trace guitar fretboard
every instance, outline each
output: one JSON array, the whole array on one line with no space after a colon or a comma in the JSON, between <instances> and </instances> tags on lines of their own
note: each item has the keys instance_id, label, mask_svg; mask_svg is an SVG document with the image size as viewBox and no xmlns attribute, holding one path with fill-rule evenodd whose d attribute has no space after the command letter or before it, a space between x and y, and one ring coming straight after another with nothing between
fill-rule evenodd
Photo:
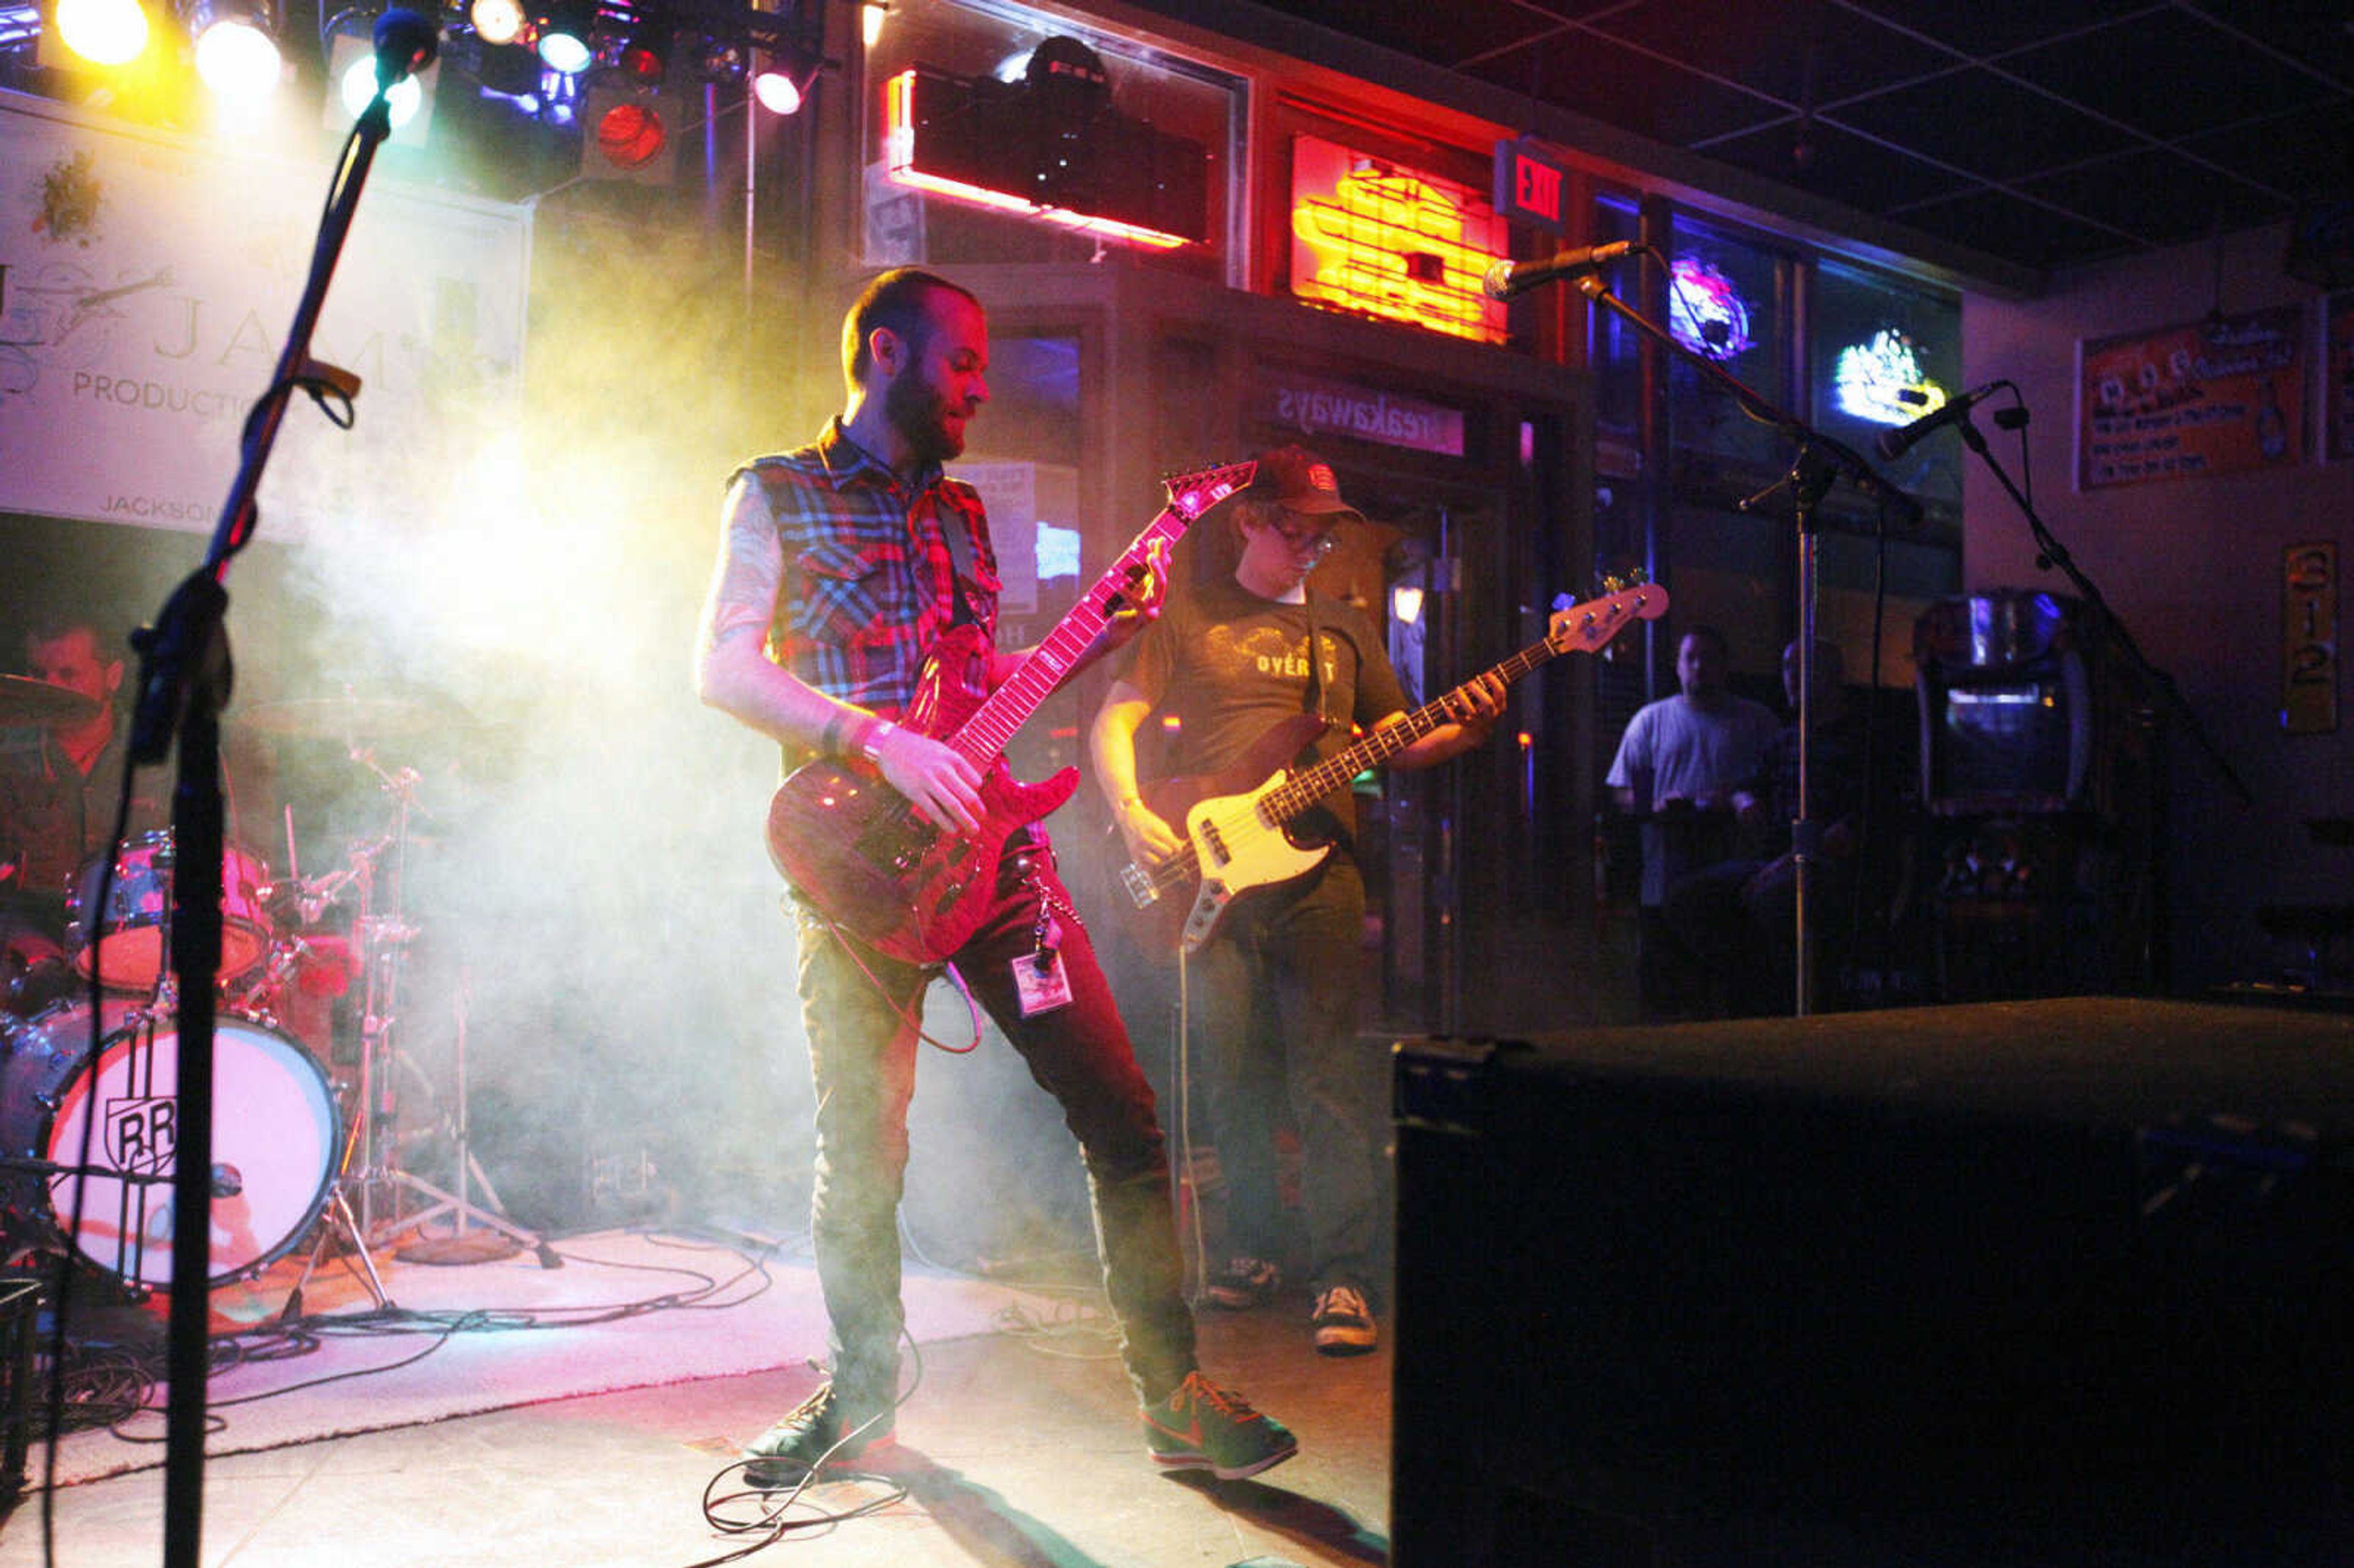
<instances>
[{"instance_id":1,"label":"guitar fretboard","mask_svg":"<svg viewBox=\"0 0 2354 1568\"><path fill-rule=\"evenodd\" d=\"M1171 501L1041 641L1013 674L999 686L945 743L983 770L1004 751L1013 736L1078 662L1113 619L1113 606L1156 546L1172 544L1201 514L1251 481L1256 464L1244 463L1205 471L1171 482Z\"/></svg>"},{"instance_id":2,"label":"guitar fretboard","mask_svg":"<svg viewBox=\"0 0 2354 1568\"><path fill-rule=\"evenodd\" d=\"M1271 827L1285 825L1367 768L1380 764L1450 721L1447 704L1476 683L1475 679L1373 731L1340 753L1299 771L1259 799L1259 813ZM1607 643L1628 617L1630 608L1639 611L1643 605L1639 592L1622 593L1587 606L1582 621L1557 622L1548 638L1518 652L1487 672L1511 684L1570 647L1598 648Z\"/></svg>"}]
</instances>

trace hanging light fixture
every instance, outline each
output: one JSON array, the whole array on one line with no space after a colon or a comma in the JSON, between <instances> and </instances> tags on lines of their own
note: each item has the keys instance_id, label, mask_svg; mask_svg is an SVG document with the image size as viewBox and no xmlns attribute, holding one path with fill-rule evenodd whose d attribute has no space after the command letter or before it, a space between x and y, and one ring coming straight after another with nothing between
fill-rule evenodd
<instances>
[{"instance_id":1,"label":"hanging light fixture","mask_svg":"<svg viewBox=\"0 0 2354 1568\"><path fill-rule=\"evenodd\" d=\"M771 112L785 117L799 111L822 65L822 60L790 47L783 50L763 53L752 81L752 90L758 102Z\"/></svg>"},{"instance_id":2,"label":"hanging light fixture","mask_svg":"<svg viewBox=\"0 0 2354 1568\"><path fill-rule=\"evenodd\" d=\"M511 44L522 34L529 19L519 0L472 0L467 16L474 34L486 45L498 46Z\"/></svg>"},{"instance_id":3,"label":"hanging light fixture","mask_svg":"<svg viewBox=\"0 0 2354 1568\"><path fill-rule=\"evenodd\" d=\"M598 11L592 0L557 0L541 30L537 46L540 58L550 68L567 76L577 76L586 70L595 58L591 36Z\"/></svg>"},{"instance_id":4,"label":"hanging light fixture","mask_svg":"<svg viewBox=\"0 0 2354 1568\"><path fill-rule=\"evenodd\" d=\"M283 66L275 37L274 21L267 0L193 0L186 12L187 30L195 44L195 61L198 76L217 99L228 103L248 103L275 91Z\"/></svg>"}]
</instances>

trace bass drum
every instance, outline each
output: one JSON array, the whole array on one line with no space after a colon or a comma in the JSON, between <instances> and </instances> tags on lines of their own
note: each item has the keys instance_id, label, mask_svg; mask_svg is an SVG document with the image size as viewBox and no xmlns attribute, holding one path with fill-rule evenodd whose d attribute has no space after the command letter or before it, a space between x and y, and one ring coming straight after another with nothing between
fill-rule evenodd
<instances>
[{"instance_id":1,"label":"bass drum","mask_svg":"<svg viewBox=\"0 0 2354 1568\"><path fill-rule=\"evenodd\" d=\"M102 1039L92 1061L88 1003L70 1001L5 1025L5 1060L0 1060L0 1155L52 1162L65 1172L9 1179L11 1217L52 1238L67 1238L79 1200L82 1218L71 1243L89 1261L129 1282L167 1288L171 1276L178 1037L170 1015L125 1002L106 1004ZM292 1248L315 1222L328 1201L343 1140L334 1099L324 1071L302 1046L262 1023L223 1014L216 1022L209 1279L216 1285L257 1272ZM83 1128L94 1110L99 1121L90 1140L88 1180L69 1173L81 1158Z\"/></svg>"}]
</instances>

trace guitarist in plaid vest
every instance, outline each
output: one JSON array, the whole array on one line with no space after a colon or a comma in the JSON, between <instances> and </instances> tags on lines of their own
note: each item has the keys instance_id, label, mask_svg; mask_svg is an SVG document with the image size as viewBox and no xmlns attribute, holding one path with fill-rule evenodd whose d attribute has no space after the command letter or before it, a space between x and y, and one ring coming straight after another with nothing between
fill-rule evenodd
<instances>
[{"instance_id":1,"label":"guitarist in plaid vest","mask_svg":"<svg viewBox=\"0 0 2354 1568\"><path fill-rule=\"evenodd\" d=\"M702 624L696 672L700 697L779 744L791 762L824 756L866 770L944 832L973 832L983 807L980 770L909 718L928 649L950 626L978 626L988 651L964 676L990 689L1012 676L1026 654L994 649L998 577L980 497L941 469L964 450L966 427L987 398L988 336L983 309L969 291L930 273L900 269L873 280L844 320L845 409L811 446L740 469L726 497L720 552ZM1006 838L985 917L950 959L1065 1114L1086 1160L1107 1286L1149 1453L1161 1467L1241 1478L1294 1454L1292 1435L1199 1372L1169 1197L1165 1151L1151 1093L1042 832L1027 827ZM907 1155L907 1113L917 1071L921 995L940 969L885 957L824 916L806 889L796 889L800 989L817 1103L812 1242L830 1322L831 1381L748 1446L745 1474L758 1488L790 1487L816 1469L873 1454L894 1439L904 1319L896 1218ZM1136 592L1144 612L1123 617L1087 654L1107 652L1158 609L1159 576Z\"/></svg>"}]
</instances>

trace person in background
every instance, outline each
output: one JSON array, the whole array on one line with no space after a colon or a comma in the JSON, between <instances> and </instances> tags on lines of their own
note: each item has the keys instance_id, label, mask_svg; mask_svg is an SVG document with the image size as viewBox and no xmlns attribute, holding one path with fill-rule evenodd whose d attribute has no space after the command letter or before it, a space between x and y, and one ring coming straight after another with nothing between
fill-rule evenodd
<instances>
[{"instance_id":1,"label":"person in background","mask_svg":"<svg viewBox=\"0 0 2354 1568\"><path fill-rule=\"evenodd\" d=\"M1780 724L1771 710L1729 690L1730 649L1721 631L1697 624L1686 630L1678 645L1679 693L1646 705L1631 717L1605 780L1620 810L1637 813L1641 821L1641 994L1647 1012L1681 1012L1698 972L1691 955L1682 949L1661 915L1667 889L1681 878L1732 855L1737 831L1763 821L1764 802L1749 787Z\"/></svg>"}]
</instances>

